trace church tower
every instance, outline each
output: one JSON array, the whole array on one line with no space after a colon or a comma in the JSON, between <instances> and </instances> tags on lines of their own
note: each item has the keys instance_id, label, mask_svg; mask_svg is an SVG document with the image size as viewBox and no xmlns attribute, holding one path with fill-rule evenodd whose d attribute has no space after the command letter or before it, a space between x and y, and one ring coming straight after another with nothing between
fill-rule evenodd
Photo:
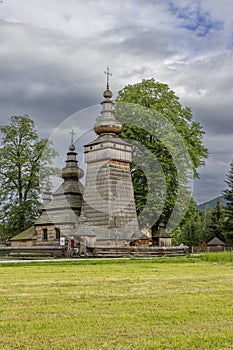
<instances>
[{"instance_id":1,"label":"church tower","mask_svg":"<svg viewBox=\"0 0 233 350\"><path fill-rule=\"evenodd\" d=\"M83 175L83 171L78 167L77 156L73 142L73 134L72 136L71 144L67 153L67 158L65 167L62 170L61 177L63 178L63 182L52 195L47 188L44 198L44 204L41 210L41 214L34 224L36 240L37 245L60 245L60 237L68 235L75 226L78 221L78 217L81 213L82 201L82 185L79 180Z\"/></svg>"},{"instance_id":2,"label":"church tower","mask_svg":"<svg viewBox=\"0 0 233 350\"><path fill-rule=\"evenodd\" d=\"M83 170L78 167L77 154L75 151L75 147L73 143L73 131L72 133L72 138L67 155L66 165L62 170L61 176L64 181L63 182L53 195L53 197L56 202L60 200L67 200L67 207L73 211L78 217L81 213L82 199L82 185L79 180L83 177Z\"/></svg>"},{"instance_id":3,"label":"church tower","mask_svg":"<svg viewBox=\"0 0 233 350\"><path fill-rule=\"evenodd\" d=\"M85 161L87 165L86 182L84 193L82 210L80 220L85 227L89 227L96 236L96 244L104 244L118 245L125 244L131 240L132 236L136 237L140 235L136 213L132 182L130 171L130 167L132 147L118 136L122 128L121 123L115 119L114 114L112 97L112 93L109 88L109 69L107 72L107 87L103 94L104 98L102 105L101 115L96 118L94 130L98 137L93 141L84 146Z\"/></svg>"}]
</instances>

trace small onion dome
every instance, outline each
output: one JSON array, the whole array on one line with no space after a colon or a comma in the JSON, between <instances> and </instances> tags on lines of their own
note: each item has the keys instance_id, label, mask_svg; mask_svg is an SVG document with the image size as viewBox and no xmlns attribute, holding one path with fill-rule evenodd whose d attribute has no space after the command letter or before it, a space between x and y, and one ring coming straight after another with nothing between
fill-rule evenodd
<instances>
[{"instance_id":1,"label":"small onion dome","mask_svg":"<svg viewBox=\"0 0 233 350\"><path fill-rule=\"evenodd\" d=\"M108 89L106 89L103 94L103 96L106 98L110 98L108 99L112 98L112 92Z\"/></svg>"},{"instance_id":2,"label":"small onion dome","mask_svg":"<svg viewBox=\"0 0 233 350\"><path fill-rule=\"evenodd\" d=\"M78 167L77 162L78 164L77 157L76 159L77 154L75 151L75 147L72 143L69 147L69 150L67 154L66 166L62 169L62 173L61 177L64 179L69 178L81 178L84 174L83 170Z\"/></svg>"},{"instance_id":3,"label":"small onion dome","mask_svg":"<svg viewBox=\"0 0 233 350\"><path fill-rule=\"evenodd\" d=\"M96 134L100 135L101 134L119 134L122 129L122 124L118 121L116 120L114 116L113 106L114 104L112 100L111 102L112 93L108 88L104 91L103 95L105 98L103 102L101 102L102 106L102 108L101 115L96 118L96 122L94 126L94 130Z\"/></svg>"},{"instance_id":4,"label":"small onion dome","mask_svg":"<svg viewBox=\"0 0 233 350\"><path fill-rule=\"evenodd\" d=\"M75 149L75 147L73 143L69 146L69 150L72 151L76 150Z\"/></svg>"}]
</instances>

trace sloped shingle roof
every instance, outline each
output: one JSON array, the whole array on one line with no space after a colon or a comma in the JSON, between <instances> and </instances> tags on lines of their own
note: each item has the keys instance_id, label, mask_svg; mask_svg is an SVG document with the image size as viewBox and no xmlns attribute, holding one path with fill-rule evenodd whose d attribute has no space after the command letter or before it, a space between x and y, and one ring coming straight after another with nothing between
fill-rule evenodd
<instances>
[{"instance_id":1,"label":"sloped shingle roof","mask_svg":"<svg viewBox=\"0 0 233 350\"><path fill-rule=\"evenodd\" d=\"M215 237L207 243L207 246L225 246L225 243L216 237Z\"/></svg>"},{"instance_id":2,"label":"sloped shingle roof","mask_svg":"<svg viewBox=\"0 0 233 350\"><path fill-rule=\"evenodd\" d=\"M27 240L35 238L34 233L34 226L32 226L22 232L18 234L10 239L11 241L18 240Z\"/></svg>"}]
</instances>

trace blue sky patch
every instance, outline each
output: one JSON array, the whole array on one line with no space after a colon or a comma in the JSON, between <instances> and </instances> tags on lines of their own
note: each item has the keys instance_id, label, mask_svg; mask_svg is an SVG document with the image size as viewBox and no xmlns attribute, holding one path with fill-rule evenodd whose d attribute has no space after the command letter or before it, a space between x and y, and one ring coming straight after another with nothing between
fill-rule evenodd
<instances>
[{"instance_id":1,"label":"blue sky patch","mask_svg":"<svg viewBox=\"0 0 233 350\"><path fill-rule=\"evenodd\" d=\"M209 12L203 10L200 5L199 1L194 2L190 5L182 7L175 5L173 1L168 1L168 9L171 14L177 17L180 21L179 26L188 30L195 32L197 36L201 37L205 37L212 31L220 31L223 27L223 22L219 20L213 18Z\"/></svg>"}]
</instances>

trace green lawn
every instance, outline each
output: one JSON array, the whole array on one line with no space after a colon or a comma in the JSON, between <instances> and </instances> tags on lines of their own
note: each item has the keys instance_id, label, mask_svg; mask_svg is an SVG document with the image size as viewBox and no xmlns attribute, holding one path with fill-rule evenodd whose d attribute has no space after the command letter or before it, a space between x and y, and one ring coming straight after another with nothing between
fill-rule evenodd
<instances>
[{"instance_id":1,"label":"green lawn","mask_svg":"<svg viewBox=\"0 0 233 350\"><path fill-rule=\"evenodd\" d=\"M190 350L194 349L213 350L233 350L233 264L231 260L211 259L207 261L197 258L174 258L130 260L78 260L70 262L29 263L13 265L0 265L0 349L21 349L25 350L42 349L62 349L88 350L103 349L109 350L126 349L138 350L147 349L165 349Z\"/></svg>"}]
</instances>

